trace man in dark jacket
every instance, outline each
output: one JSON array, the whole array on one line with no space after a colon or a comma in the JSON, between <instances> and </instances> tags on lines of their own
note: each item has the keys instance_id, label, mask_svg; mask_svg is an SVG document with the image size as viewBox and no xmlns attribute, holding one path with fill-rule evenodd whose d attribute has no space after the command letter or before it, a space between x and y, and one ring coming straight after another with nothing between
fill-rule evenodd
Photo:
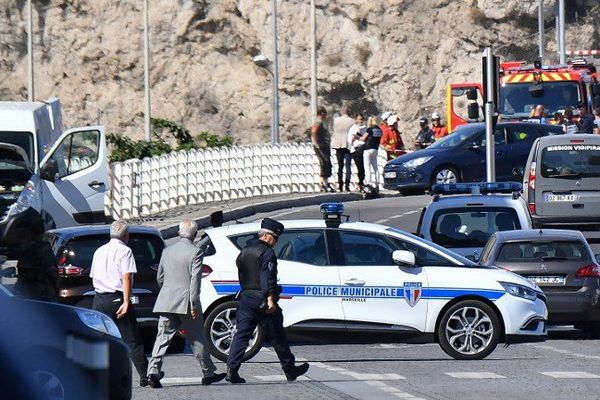
<instances>
[{"instance_id":1,"label":"man in dark jacket","mask_svg":"<svg viewBox=\"0 0 600 400\"><path fill-rule=\"evenodd\" d=\"M415 144L416 149L422 149L426 148L434 142L434 131L429 127L427 118L423 117L419 120L420 128L421 128L416 137Z\"/></svg>"},{"instance_id":2,"label":"man in dark jacket","mask_svg":"<svg viewBox=\"0 0 600 400\"><path fill-rule=\"evenodd\" d=\"M227 363L228 367L226 380L232 383L245 383L238 373L245 351L257 325L261 325L277 354L286 377L288 381L294 381L297 377L307 372L309 366L306 362L296 367L294 355L291 353L283 326L283 317L282 312L277 303L281 289L277 284L277 260L273 248L284 229L281 223L272 219L266 218L262 222L257 241L253 241L242 250L236 261L241 290L239 307L237 311L236 330L230 349Z\"/></svg>"}]
</instances>

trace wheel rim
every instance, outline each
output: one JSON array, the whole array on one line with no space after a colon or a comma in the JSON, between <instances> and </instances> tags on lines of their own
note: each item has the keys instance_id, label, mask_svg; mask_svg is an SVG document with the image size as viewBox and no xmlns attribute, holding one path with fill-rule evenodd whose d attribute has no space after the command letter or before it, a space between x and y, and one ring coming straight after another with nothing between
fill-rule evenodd
<instances>
[{"instance_id":1,"label":"wheel rim","mask_svg":"<svg viewBox=\"0 0 600 400\"><path fill-rule=\"evenodd\" d=\"M437 173L436 178L436 183L441 184L453 183L457 183L457 179L456 175L453 170L447 169L442 169Z\"/></svg>"},{"instance_id":2,"label":"wheel rim","mask_svg":"<svg viewBox=\"0 0 600 400\"><path fill-rule=\"evenodd\" d=\"M454 312L447 321L445 329L446 338L451 347L456 351L462 354L469 355L475 355L485 350L491 344L494 333L494 327L492 321L487 313L476 307L462 307Z\"/></svg>"},{"instance_id":3,"label":"wheel rim","mask_svg":"<svg viewBox=\"0 0 600 400\"><path fill-rule=\"evenodd\" d=\"M229 308L222 311L215 317L210 326L210 338L216 349L222 353L228 355L233 338L236 332L236 320L237 310L233 308ZM246 352L249 348L253 347L258 339L258 328L256 328L250 340Z\"/></svg>"},{"instance_id":4,"label":"wheel rim","mask_svg":"<svg viewBox=\"0 0 600 400\"><path fill-rule=\"evenodd\" d=\"M59 378L50 372L46 371L33 371L33 381L38 390L43 394L45 399L54 400L65 400L65 390L63 385Z\"/></svg>"}]
</instances>

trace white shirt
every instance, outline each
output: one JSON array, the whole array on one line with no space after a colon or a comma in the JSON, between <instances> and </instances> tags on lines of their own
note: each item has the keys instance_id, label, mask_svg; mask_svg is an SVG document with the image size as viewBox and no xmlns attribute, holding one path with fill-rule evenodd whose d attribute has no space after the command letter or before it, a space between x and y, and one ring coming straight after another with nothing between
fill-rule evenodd
<instances>
[{"instance_id":1,"label":"white shirt","mask_svg":"<svg viewBox=\"0 0 600 400\"><path fill-rule=\"evenodd\" d=\"M367 126L363 125L353 124L349 129L347 139L347 146L350 150L351 153L354 153L357 147L364 145L364 142L356 139L356 135L361 136L361 130Z\"/></svg>"},{"instance_id":2,"label":"white shirt","mask_svg":"<svg viewBox=\"0 0 600 400\"><path fill-rule=\"evenodd\" d=\"M98 248L94 254L90 273L93 283L94 289L100 293L113 293L116 291L123 291L122 275L126 273L136 273L137 271L134 257L131 249L127 246L121 240L113 238L106 244Z\"/></svg>"}]
</instances>

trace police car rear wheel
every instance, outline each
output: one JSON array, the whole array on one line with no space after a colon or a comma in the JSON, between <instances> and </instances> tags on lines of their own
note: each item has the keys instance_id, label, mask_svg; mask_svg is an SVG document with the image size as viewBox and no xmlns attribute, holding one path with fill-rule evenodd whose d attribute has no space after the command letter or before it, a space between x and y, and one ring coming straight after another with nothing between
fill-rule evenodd
<instances>
[{"instance_id":1,"label":"police car rear wheel","mask_svg":"<svg viewBox=\"0 0 600 400\"><path fill-rule=\"evenodd\" d=\"M482 359L488 356L496 347L499 341L501 324L497 315L491 307L483 302L476 300L466 300L455 304L446 311L438 327L438 337L440 345L447 354L456 359L469 360Z\"/></svg>"},{"instance_id":2,"label":"police car rear wheel","mask_svg":"<svg viewBox=\"0 0 600 400\"><path fill-rule=\"evenodd\" d=\"M213 356L221 361L226 362L233 337L236 331L236 322L237 310L239 303L238 301L228 301L214 308L208 315L206 319L205 328L207 343L210 352ZM255 356L261 348L264 335L261 327L257 326L245 352L243 360L245 361Z\"/></svg>"}]
</instances>

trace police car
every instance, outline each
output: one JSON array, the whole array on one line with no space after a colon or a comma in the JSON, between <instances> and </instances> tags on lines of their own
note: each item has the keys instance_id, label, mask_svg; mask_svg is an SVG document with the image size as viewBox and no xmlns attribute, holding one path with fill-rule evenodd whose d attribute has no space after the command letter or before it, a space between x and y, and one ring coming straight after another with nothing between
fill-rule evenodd
<instances>
[{"instance_id":1,"label":"police car","mask_svg":"<svg viewBox=\"0 0 600 400\"><path fill-rule=\"evenodd\" d=\"M400 342L408 338L438 342L445 352L456 359L482 359L491 353L499 342L512 343L542 341L546 339L545 323L547 316L546 300L541 290L533 283L517 275L498 268L478 266L467 259L431 242L397 229L375 224L343 221L343 205L336 202L321 205L324 220L297 220L281 221L286 226L274 249L278 259L278 279L283 288L279 304L283 310L285 327L292 329L308 329L313 331L372 332L376 341L380 332L395 332ZM206 335L209 349L216 358L225 361L235 330L237 301L235 297L240 288L235 261L241 248L257 236L260 223L249 223L224 226L207 230L199 242L205 253L201 297L204 310ZM259 326L247 349L245 359L251 358L259 351L263 336Z\"/></svg>"},{"instance_id":2,"label":"police car","mask_svg":"<svg viewBox=\"0 0 600 400\"><path fill-rule=\"evenodd\" d=\"M477 260L483 248L492 234L499 231L526 229L532 229L532 222L526 202L521 196L522 185L518 182L490 182L480 183L437 184L432 187L432 201L422 210L417 228L417 234L424 238L473 260Z\"/></svg>"}]
</instances>

